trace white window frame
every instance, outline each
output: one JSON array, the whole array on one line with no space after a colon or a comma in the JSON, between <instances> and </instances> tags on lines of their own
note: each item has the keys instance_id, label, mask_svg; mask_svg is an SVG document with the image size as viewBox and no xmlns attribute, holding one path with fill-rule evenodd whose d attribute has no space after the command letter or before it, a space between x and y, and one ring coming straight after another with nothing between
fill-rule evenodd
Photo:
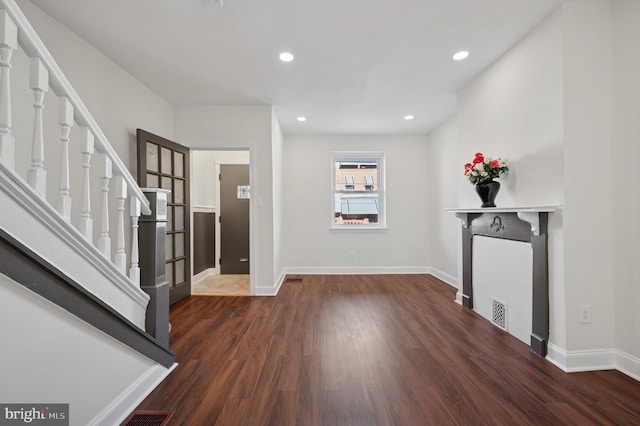
<instances>
[{"instance_id":1,"label":"white window frame","mask_svg":"<svg viewBox=\"0 0 640 426\"><path fill-rule=\"evenodd\" d=\"M331 199L330 205L331 209L330 214L330 230L335 231L345 230L352 231L378 231L387 229L386 214L386 189L385 166L385 153L374 151L336 151L331 153L330 173L331 177L331 189L330 193ZM351 162L356 162L360 161L367 162L377 161L377 179L378 189L373 192L377 194L379 208L378 215L378 222L370 224L335 224L335 218L337 193L336 186L336 178L335 164L342 161Z\"/></svg>"}]
</instances>

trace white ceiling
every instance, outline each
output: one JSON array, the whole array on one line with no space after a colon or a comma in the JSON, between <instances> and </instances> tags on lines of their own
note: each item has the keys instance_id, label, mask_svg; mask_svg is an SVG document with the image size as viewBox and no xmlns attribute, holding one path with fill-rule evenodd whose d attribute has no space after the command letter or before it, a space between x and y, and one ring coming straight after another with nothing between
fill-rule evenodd
<instances>
[{"instance_id":1,"label":"white ceiling","mask_svg":"<svg viewBox=\"0 0 640 426\"><path fill-rule=\"evenodd\" d=\"M224 7L219 10L213 0L31 0L39 7L93 45L166 100L177 105L273 104L285 133L399 134L428 132L452 114L455 108L457 90L499 57L560 4L560 0L224 0ZM455 62L450 57L458 50L469 50L471 54L465 61ZM287 50L296 56L292 63L281 63L277 54ZM307 116L307 122L300 123L295 120L298 115ZM407 113L416 116L412 122L402 119Z\"/></svg>"}]
</instances>

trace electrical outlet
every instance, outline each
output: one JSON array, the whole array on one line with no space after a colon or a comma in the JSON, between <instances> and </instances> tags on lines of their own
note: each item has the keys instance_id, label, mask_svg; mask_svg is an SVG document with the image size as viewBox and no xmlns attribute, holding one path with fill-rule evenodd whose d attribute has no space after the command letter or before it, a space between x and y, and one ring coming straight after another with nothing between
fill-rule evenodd
<instances>
[{"instance_id":1,"label":"electrical outlet","mask_svg":"<svg viewBox=\"0 0 640 426\"><path fill-rule=\"evenodd\" d=\"M580 323L591 323L591 316L590 305L586 304L588 305L581 305L580 308Z\"/></svg>"}]
</instances>

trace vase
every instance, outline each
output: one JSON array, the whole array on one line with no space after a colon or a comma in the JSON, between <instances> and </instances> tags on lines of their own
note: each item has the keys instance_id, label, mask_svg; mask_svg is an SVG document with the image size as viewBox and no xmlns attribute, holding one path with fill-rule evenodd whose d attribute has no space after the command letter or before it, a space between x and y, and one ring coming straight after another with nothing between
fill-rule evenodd
<instances>
[{"instance_id":1,"label":"vase","mask_svg":"<svg viewBox=\"0 0 640 426\"><path fill-rule=\"evenodd\" d=\"M487 181L480 183L476 184L475 189L482 202L481 207L496 207L495 202L494 202L500 188L500 183L496 181Z\"/></svg>"}]
</instances>

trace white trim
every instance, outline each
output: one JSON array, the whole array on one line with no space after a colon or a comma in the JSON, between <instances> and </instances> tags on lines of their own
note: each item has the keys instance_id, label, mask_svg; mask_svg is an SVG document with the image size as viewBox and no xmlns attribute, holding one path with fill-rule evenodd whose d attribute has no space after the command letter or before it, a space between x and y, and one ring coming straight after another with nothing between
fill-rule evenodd
<instances>
[{"instance_id":1,"label":"white trim","mask_svg":"<svg viewBox=\"0 0 640 426\"><path fill-rule=\"evenodd\" d=\"M547 348L547 353L546 360L548 361L563 371L567 372L567 355L566 351L558 346L548 341Z\"/></svg>"},{"instance_id":2,"label":"white trim","mask_svg":"<svg viewBox=\"0 0 640 426\"><path fill-rule=\"evenodd\" d=\"M179 365L175 362L170 368L166 368L158 364L154 365L141 376L126 389L110 404L100 413L89 422L89 425L116 425L121 424L150 393Z\"/></svg>"},{"instance_id":3,"label":"white trim","mask_svg":"<svg viewBox=\"0 0 640 426\"><path fill-rule=\"evenodd\" d=\"M457 289L458 289L458 280L457 278L442 271L434 267L430 267L429 269L429 273L447 284Z\"/></svg>"},{"instance_id":4,"label":"white trim","mask_svg":"<svg viewBox=\"0 0 640 426\"><path fill-rule=\"evenodd\" d=\"M283 268L283 270L278 277L275 283L275 286L256 286L256 291L255 296L276 296L278 293L286 277L287 272Z\"/></svg>"},{"instance_id":5,"label":"white trim","mask_svg":"<svg viewBox=\"0 0 640 426\"><path fill-rule=\"evenodd\" d=\"M372 275L395 274L430 274L430 268L422 266L389 267L377 266L353 267L355 266L341 266L325 267L309 266L307 267L290 267L284 268L283 274L314 275L322 274L329 275Z\"/></svg>"},{"instance_id":6,"label":"white trim","mask_svg":"<svg viewBox=\"0 0 640 426\"><path fill-rule=\"evenodd\" d=\"M552 363L561 369L566 372L578 372L616 369L615 356L615 349L597 349L583 350L567 351L560 347L548 342L547 349L548 347L547 359Z\"/></svg>"},{"instance_id":7,"label":"white trim","mask_svg":"<svg viewBox=\"0 0 640 426\"><path fill-rule=\"evenodd\" d=\"M193 276L191 282L192 288L193 290L194 284L195 285L201 281L202 281L211 276L217 275L219 273L218 272L217 268L208 268Z\"/></svg>"},{"instance_id":8,"label":"white trim","mask_svg":"<svg viewBox=\"0 0 640 426\"><path fill-rule=\"evenodd\" d=\"M634 356L618 350L614 350L615 354L615 362L617 370L640 382L640 358Z\"/></svg>"},{"instance_id":9,"label":"white trim","mask_svg":"<svg viewBox=\"0 0 640 426\"><path fill-rule=\"evenodd\" d=\"M193 213L216 213L217 210L215 206L207 206L197 205L193 205Z\"/></svg>"},{"instance_id":10,"label":"white trim","mask_svg":"<svg viewBox=\"0 0 640 426\"><path fill-rule=\"evenodd\" d=\"M65 245L70 248L85 260L90 265L102 274L105 279L112 283L114 288L136 304L138 311L133 318L131 313L117 308L113 300L105 300L100 288L96 288L96 282L86 282L75 277L78 269L63 266L60 261L50 258L46 259L72 278L93 294L116 309L123 315L140 327L144 330L144 317L149 299L148 295L143 291L125 275L121 273L111 261L105 258L97 248L88 242L82 234L74 227L63 219L57 211L43 199L12 170L8 169L4 163L0 161L0 189L31 217L49 231ZM43 255L36 247L43 242L40 238L36 241L29 237L30 229L25 229L24 224L18 224L12 221L16 226L5 226L5 230L34 250Z\"/></svg>"}]
</instances>

